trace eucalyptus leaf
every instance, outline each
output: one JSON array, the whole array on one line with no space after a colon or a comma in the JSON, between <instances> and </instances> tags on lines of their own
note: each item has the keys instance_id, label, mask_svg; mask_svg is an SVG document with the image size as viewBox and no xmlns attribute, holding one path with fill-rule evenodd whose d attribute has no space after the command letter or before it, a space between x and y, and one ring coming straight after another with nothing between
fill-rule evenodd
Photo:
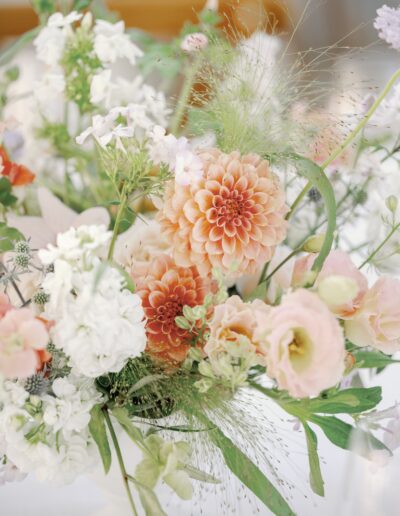
<instances>
[{"instance_id":1,"label":"eucalyptus leaf","mask_svg":"<svg viewBox=\"0 0 400 516\"><path fill-rule=\"evenodd\" d=\"M112 457L107 435L104 416L100 405L97 405L92 408L91 413L91 418L89 424L89 431L97 445L104 467L105 473L108 473L111 465Z\"/></svg>"},{"instance_id":2,"label":"eucalyptus leaf","mask_svg":"<svg viewBox=\"0 0 400 516\"><path fill-rule=\"evenodd\" d=\"M318 443L316 434L309 426L306 422L303 422L303 425L305 433L307 444L310 472L310 484L312 489L316 494L320 496L324 496L324 483L321 472L320 464L317 447Z\"/></svg>"}]
</instances>

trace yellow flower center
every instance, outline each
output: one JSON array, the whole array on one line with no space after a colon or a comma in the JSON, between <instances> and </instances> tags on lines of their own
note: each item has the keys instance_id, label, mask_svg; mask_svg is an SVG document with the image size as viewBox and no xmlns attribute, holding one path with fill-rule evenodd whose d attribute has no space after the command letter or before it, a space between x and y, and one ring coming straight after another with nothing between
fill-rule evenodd
<instances>
[{"instance_id":1,"label":"yellow flower center","mask_svg":"<svg viewBox=\"0 0 400 516\"><path fill-rule=\"evenodd\" d=\"M298 371L305 369L308 365L311 357L312 342L307 333L303 328L296 328L292 330L293 332L293 336L292 340L289 345L289 353L290 359L294 368Z\"/></svg>"}]
</instances>

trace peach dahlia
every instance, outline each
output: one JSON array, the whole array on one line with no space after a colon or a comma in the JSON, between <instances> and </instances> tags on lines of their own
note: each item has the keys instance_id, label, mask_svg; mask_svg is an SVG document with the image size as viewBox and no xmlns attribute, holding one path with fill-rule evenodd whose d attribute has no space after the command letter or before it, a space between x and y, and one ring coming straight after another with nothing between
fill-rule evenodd
<instances>
[{"instance_id":1,"label":"peach dahlia","mask_svg":"<svg viewBox=\"0 0 400 516\"><path fill-rule=\"evenodd\" d=\"M201 278L195 266L183 268L176 265L172 258L166 255L162 255L153 259L148 266L147 273L139 277L133 276L136 282L137 294L141 297L144 310L147 319L146 328L148 341L146 351L157 360L174 364L183 362L187 355L194 335L189 331L178 327L175 322L176 317L182 315L185 304L191 307L203 304L206 294L211 291L212 283L209 279Z\"/></svg>"},{"instance_id":2,"label":"peach dahlia","mask_svg":"<svg viewBox=\"0 0 400 516\"><path fill-rule=\"evenodd\" d=\"M174 259L178 265L188 267L195 264L201 275L209 274L215 267L232 277L257 272L262 265L271 259L276 245L285 239L287 224L284 217L287 211L284 192L278 179L270 169L268 163L256 154L242 155L238 152L226 154L216 149L199 152L204 168L203 178L185 187L171 181L167 187L164 204L158 216L160 222L172 244Z\"/></svg>"}]
</instances>

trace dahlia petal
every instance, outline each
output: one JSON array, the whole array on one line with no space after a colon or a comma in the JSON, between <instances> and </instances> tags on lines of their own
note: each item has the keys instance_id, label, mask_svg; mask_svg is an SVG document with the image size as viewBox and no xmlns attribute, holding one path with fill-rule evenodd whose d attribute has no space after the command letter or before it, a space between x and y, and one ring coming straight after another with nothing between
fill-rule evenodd
<instances>
[{"instance_id":1,"label":"dahlia petal","mask_svg":"<svg viewBox=\"0 0 400 516\"><path fill-rule=\"evenodd\" d=\"M159 291L155 291L150 293L148 299L151 306L151 307L156 308L161 305L165 302L166 297L164 293Z\"/></svg>"},{"instance_id":2,"label":"dahlia petal","mask_svg":"<svg viewBox=\"0 0 400 516\"><path fill-rule=\"evenodd\" d=\"M228 237L230 236L224 235L222 241L222 248L224 252L225 253L232 254L235 252L236 244L236 240L237 239L233 238Z\"/></svg>"},{"instance_id":3,"label":"dahlia petal","mask_svg":"<svg viewBox=\"0 0 400 516\"><path fill-rule=\"evenodd\" d=\"M194 200L190 199L184 204L183 208L183 212L185 216L191 223L195 223L197 219L201 214L196 203L195 204Z\"/></svg>"},{"instance_id":4,"label":"dahlia petal","mask_svg":"<svg viewBox=\"0 0 400 516\"><path fill-rule=\"evenodd\" d=\"M193 228L192 232L192 236L194 240L202 241L203 242L207 241L209 237L210 227L210 226L207 220L203 218L199 218L196 222Z\"/></svg>"},{"instance_id":5,"label":"dahlia petal","mask_svg":"<svg viewBox=\"0 0 400 516\"><path fill-rule=\"evenodd\" d=\"M210 241L214 242L219 240L223 237L224 233L224 230L222 226L213 226L209 234L209 237Z\"/></svg>"},{"instance_id":6,"label":"dahlia petal","mask_svg":"<svg viewBox=\"0 0 400 516\"><path fill-rule=\"evenodd\" d=\"M208 241L210 242L207 242L205 247L206 247L207 254L210 255L223 254L222 246L221 241L216 242L212 241Z\"/></svg>"},{"instance_id":7,"label":"dahlia petal","mask_svg":"<svg viewBox=\"0 0 400 516\"><path fill-rule=\"evenodd\" d=\"M198 206L203 213L207 211L208 209L212 207L213 195L211 192L205 189L204 189L197 191L194 197L194 199L198 205Z\"/></svg>"}]
</instances>

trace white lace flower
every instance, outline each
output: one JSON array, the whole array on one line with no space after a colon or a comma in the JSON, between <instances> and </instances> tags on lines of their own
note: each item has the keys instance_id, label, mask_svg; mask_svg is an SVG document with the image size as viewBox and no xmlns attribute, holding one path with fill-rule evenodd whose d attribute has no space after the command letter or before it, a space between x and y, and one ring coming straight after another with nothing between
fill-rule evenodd
<instances>
[{"instance_id":1,"label":"white lace flower","mask_svg":"<svg viewBox=\"0 0 400 516\"><path fill-rule=\"evenodd\" d=\"M382 7L377 10L377 18L375 19L374 26L378 31L379 37L391 45L395 50L400 50L400 7L396 8L388 7L387 5L383 5Z\"/></svg>"},{"instance_id":2,"label":"white lace flower","mask_svg":"<svg viewBox=\"0 0 400 516\"><path fill-rule=\"evenodd\" d=\"M131 64L135 64L138 57L142 56L143 52L132 42L127 34L125 34L125 25L123 20L113 24L103 20L97 20L94 29L95 36L94 41L94 48L97 55L104 64L114 63L117 59L124 58L128 59Z\"/></svg>"}]
</instances>

